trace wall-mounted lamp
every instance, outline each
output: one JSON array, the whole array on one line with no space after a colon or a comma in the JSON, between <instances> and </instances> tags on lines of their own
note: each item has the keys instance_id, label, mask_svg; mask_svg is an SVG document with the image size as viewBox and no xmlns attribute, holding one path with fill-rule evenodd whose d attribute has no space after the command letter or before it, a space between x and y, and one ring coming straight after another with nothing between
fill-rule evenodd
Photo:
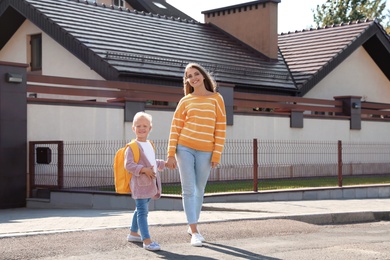
<instances>
[{"instance_id":1,"label":"wall-mounted lamp","mask_svg":"<svg viewBox=\"0 0 390 260\"><path fill-rule=\"evenodd\" d=\"M352 104L352 108L355 109L359 109L360 107L359 103L353 102Z\"/></svg>"},{"instance_id":2,"label":"wall-mounted lamp","mask_svg":"<svg viewBox=\"0 0 390 260\"><path fill-rule=\"evenodd\" d=\"M22 83L23 79L23 75L22 74L10 73L6 73L5 78L6 82L11 83Z\"/></svg>"}]
</instances>

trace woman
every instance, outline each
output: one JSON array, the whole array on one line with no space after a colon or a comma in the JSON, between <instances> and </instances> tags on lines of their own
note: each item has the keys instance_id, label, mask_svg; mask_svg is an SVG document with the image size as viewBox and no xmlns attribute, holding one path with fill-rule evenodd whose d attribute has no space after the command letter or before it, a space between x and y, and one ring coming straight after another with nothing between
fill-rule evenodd
<instances>
[{"instance_id":1,"label":"woman","mask_svg":"<svg viewBox=\"0 0 390 260\"><path fill-rule=\"evenodd\" d=\"M205 69L197 63L191 63L186 66L183 79L184 89L185 96L181 99L175 111L171 125L168 150L168 157L166 166L171 169L175 169L177 164L179 168L182 189L183 205L189 227L187 232L191 235L191 245L196 246L201 246L205 239L199 232L197 226L203 202L204 192L210 173L211 168L217 167L220 162L222 152L224 147L226 131L226 118L225 107L223 98L216 90L216 83Z\"/></svg>"}]
</instances>

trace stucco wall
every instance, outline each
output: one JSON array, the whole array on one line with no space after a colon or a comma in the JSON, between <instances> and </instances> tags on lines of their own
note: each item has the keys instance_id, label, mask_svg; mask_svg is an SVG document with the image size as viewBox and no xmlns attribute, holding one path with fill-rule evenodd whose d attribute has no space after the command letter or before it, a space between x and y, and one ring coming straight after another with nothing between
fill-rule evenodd
<instances>
[{"instance_id":1,"label":"stucco wall","mask_svg":"<svg viewBox=\"0 0 390 260\"><path fill-rule=\"evenodd\" d=\"M321 81L303 97L310 98L314 98L333 99L334 96L342 96L347 95L362 96L362 100L373 102L390 103L390 82L364 49L363 47L360 47L342 63L336 68L325 78Z\"/></svg>"},{"instance_id":2,"label":"stucco wall","mask_svg":"<svg viewBox=\"0 0 390 260\"><path fill-rule=\"evenodd\" d=\"M78 141L107 140L121 140L125 138L124 131L125 127L123 117L123 109L107 108L67 106L37 105L29 103L27 113L28 122L27 131L29 141L57 140Z\"/></svg>"},{"instance_id":3,"label":"stucco wall","mask_svg":"<svg viewBox=\"0 0 390 260\"><path fill-rule=\"evenodd\" d=\"M9 41L0 51L0 60L3 61L23 63L28 63L28 51L30 47L28 41L28 35L38 34L42 33L42 75L70 77L88 79L102 80L103 78L91 69L69 52L51 38L28 20L26 20Z\"/></svg>"},{"instance_id":4,"label":"stucco wall","mask_svg":"<svg viewBox=\"0 0 390 260\"><path fill-rule=\"evenodd\" d=\"M123 108L102 108L28 104L28 141L58 140L71 141L116 140L129 140L134 137L131 127L131 123L124 123ZM286 117L254 116L234 115L234 126L227 126L227 138L236 140L251 139L255 138L266 140L294 140L349 141L390 142L390 123L383 122L362 121L362 130L350 130L348 120L325 120L304 118L304 125L303 129L290 128L290 119ZM147 110L153 117L153 128L149 138L155 140L164 140L168 139L173 112Z\"/></svg>"}]
</instances>

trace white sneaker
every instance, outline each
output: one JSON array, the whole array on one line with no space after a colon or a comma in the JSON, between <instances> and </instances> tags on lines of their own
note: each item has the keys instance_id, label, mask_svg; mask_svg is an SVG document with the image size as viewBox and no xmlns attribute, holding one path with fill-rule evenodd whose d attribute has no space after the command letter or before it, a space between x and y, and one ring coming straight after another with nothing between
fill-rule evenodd
<instances>
[{"instance_id":1,"label":"white sneaker","mask_svg":"<svg viewBox=\"0 0 390 260\"><path fill-rule=\"evenodd\" d=\"M155 242L150 243L152 244L147 245L143 244L143 248L150 251L159 251L161 249L160 245Z\"/></svg>"},{"instance_id":2,"label":"white sneaker","mask_svg":"<svg viewBox=\"0 0 390 260\"><path fill-rule=\"evenodd\" d=\"M198 236L201 242L205 242L205 239L198 231L198 235L200 236ZM192 236L192 232L190 227L188 227L187 233L191 236Z\"/></svg>"},{"instance_id":3,"label":"white sneaker","mask_svg":"<svg viewBox=\"0 0 390 260\"><path fill-rule=\"evenodd\" d=\"M200 247L202 246L202 242L200 238L202 236L198 233L194 233L193 235L192 233L191 241L191 245L196 247Z\"/></svg>"},{"instance_id":4,"label":"white sneaker","mask_svg":"<svg viewBox=\"0 0 390 260\"><path fill-rule=\"evenodd\" d=\"M127 240L130 242L143 242L141 237L139 236L132 236L130 233L127 237Z\"/></svg>"}]
</instances>

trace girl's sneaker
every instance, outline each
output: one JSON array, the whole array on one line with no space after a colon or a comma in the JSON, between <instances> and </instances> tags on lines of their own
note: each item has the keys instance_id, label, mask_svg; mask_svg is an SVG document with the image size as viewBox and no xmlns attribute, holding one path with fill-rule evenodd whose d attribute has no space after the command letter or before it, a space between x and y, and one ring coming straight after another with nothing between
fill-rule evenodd
<instances>
[{"instance_id":1,"label":"girl's sneaker","mask_svg":"<svg viewBox=\"0 0 390 260\"><path fill-rule=\"evenodd\" d=\"M143 244L143 248L150 251L157 251L161 249L159 244L155 243L157 242L152 242L151 244L147 245Z\"/></svg>"},{"instance_id":2,"label":"girl's sneaker","mask_svg":"<svg viewBox=\"0 0 390 260\"><path fill-rule=\"evenodd\" d=\"M134 236L129 234L127 237L127 240L130 242L143 242L141 237L139 236Z\"/></svg>"}]
</instances>

